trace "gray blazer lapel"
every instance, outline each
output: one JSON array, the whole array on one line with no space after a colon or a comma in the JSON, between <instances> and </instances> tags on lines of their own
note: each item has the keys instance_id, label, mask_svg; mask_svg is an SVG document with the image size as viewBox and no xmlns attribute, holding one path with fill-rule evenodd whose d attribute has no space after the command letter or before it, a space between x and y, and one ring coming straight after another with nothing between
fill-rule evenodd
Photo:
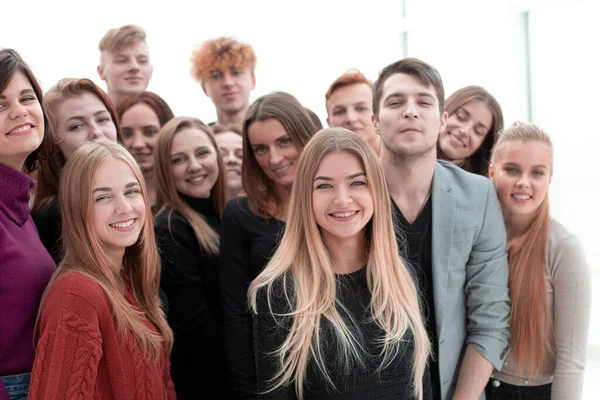
<instances>
[{"instance_id":1,"label":"gray blazer lapel","mask_svg":"<svg viewBox=\"0 0 600 400\"><path fill-rule=\"evenodd\" d=\"M444 318L448 274L450 263L450 253L455 220L455 200L451 193L452 189L449 180L443 167L442 168L437 162L433 178L432 197L432 268L436 325L438 337L443 336L442 325Z\"/></svg>"}]
</instances>

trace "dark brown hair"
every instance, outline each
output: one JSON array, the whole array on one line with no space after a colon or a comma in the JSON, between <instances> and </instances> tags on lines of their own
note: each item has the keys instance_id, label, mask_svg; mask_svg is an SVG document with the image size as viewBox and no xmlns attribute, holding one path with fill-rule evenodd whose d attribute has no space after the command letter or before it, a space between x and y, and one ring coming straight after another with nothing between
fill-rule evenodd
<instances>
[{"instance_id":1,"label":"dark brown hair","mask_svg":"<svg viewBox=\"0 0 600 400\"><path fill-rule=\"evenodd\" d=\"M250 209L256 214L268 218L274 210L280 211L282 201L276 193L273 181L268 177L259 165L252 150L248 136L248 129L252 123L273 118L280 122L298 150L302 150L309 140L317 130L305 109L295 97L285 92L274 92L260 97L253 102L248 111L243 126L243 147L242 170L242 181L244 190L248 197Z\"/></svg>"},{"instance_id":2,"label":"dark brown hair","mask_svg":"<svg viewBox=\"0 0 600 400\"><path fill-rule=\"evenodd\" d=\"M492 115L492 123L481 145L471 156L466 159L462 168L470 172L482 175L487 177L492 148L496 142L503 128L504 123L502 111L500 106L496 99L487 91L483 87L473 85L465 87L454 92L446 101L445 111L450 116L454 114L462 107L468 103L475 100L483 102L487 107ZM444 158L438 145L438 155Z\"/></svg>"},{"instance_id":3,"label":"dark brown hair","mask_svg":"<svg viewBox=\"0 0 600 400\"><path fill-rule=\"evenodd\" d=\"M29 67L22 58L18 52L12 49L4 49L0 51L0 93L5 90L15 73L20 72L25 75L31 85L40 104L42 104L43 100L42 90L35 76ZM27 156L22 170L27 173L31 173L37 168L41 150L45 143L51 141L48 136L52 136L52 127L47 118L46 112L43 112L44 128L44 136L41 145L35 150Z\"/></svg>"},{"instance_id":4,"label":"dark brown hair","mask_svg":"<svg viewBox=\"0 0 600 400\"><path fill-rule=\"evenodd\" d=\"M50 123L52 135L40 146L42 159L38 174L38 179L32 212L34 216L46 202L57 197L61 172L64 167L66 160L58 145L60 140L57 136L58 128L58 119L59 109L66 100L81 96L86 93L91 93L100 99L109 113L117 131L117 142L124 143L113 104L107 95L102 89L89 79L64 78L46 92L43 104L48 121Z\"/></svg>"},{"instance_id":5,"label":"dark brown hair","mask_svg":"<svg viewBox=\"0 0 600 400\"><path fill-rule=\"evenodd\" d=\"M442 80L438 71L434 68L421 60L414 58L405 58L396 62L390 64L380 71L379 75L373 86L373 114L378 116L380 104L383 94L383 86L386 80L391 76L397 74L406 74L416 78L423 84L428 87L433 86L439 103L440 115L444 110L444 89Z\"/></svg>"}]
</instances>

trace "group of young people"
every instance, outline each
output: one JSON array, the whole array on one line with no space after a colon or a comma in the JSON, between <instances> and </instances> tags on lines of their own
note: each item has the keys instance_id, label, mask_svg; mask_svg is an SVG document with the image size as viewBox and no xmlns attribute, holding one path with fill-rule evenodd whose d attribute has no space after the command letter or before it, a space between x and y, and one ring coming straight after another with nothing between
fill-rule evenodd
<instances>
[{"instance_id":1,"label":"group of young people","mask_svg":"<svg viewBox=\"0 0 600 400\"><path fill-rule=\"evenodd\" d=\"M192 74L216 106L217 121L206 123L198 117L176 115L161 96L146 90L153 70L143 29L130 25L109 30L100 43L99 77L107 83L106 92L90 80L65 78L43 93L33 73L15 50L0 50L0 268L0 399L193 399L212 397L227 399L581 399L590 316L591 282L585 253L577 237L551 216L548 193L553 173L553 147L548 133L533 124L517 122L505 129L500 105L483 87L467 86L446 97L438 70L419 59L406 58L385 66L373 83L355 68L338 77L324 94L328 128L290 93L273 92L249 101L255 82L256 55L250 45L225 36L202 44L192 55Z\"/></svg>"}]
</instances>

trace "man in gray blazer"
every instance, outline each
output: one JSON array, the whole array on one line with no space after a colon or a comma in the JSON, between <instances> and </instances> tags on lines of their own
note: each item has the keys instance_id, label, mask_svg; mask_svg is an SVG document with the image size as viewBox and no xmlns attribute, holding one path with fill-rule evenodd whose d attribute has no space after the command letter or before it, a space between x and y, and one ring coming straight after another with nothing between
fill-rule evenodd
<instances>
[{"instance_id":1,"label":"man in gray blazer","mask_svg":"<svg viewBox=\"0 0 600 400\"><path fill-rule=\"evenodd\" d=\"M502 214L493 185L488 179L465 171L449 163L437 160L436 146L439 134L444 128L447 118L444 108L444 89L438 71L420 60L407 58L389 65L381 71L373 89L373 120L381 140L381 160L392 199L397 235L404 257L413 266L415 279L421 292L425 323L432 342L433 353L430 363L434 400L485 399L484 389L494 368L501 369L508 347L509 298L506 236Z\"/></svg>"}]
</instances>

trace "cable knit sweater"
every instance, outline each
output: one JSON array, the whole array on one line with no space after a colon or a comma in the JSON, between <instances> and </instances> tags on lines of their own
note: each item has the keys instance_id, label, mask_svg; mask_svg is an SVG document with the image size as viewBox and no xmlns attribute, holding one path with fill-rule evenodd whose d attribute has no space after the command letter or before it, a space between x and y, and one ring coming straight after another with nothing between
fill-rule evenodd
<instances>
[{"instance_id":1,"label":"cable knit sweater","mask_svg":"<svg viewBox=\"0 0 600 400\"><path fill-rule=\"evenodd\" d=\"M30 215L29 202L29 191L35 184L34 180L22 172L0 164L0 377L30 372L34 361L33 330L41 296L55 268L54 262L43 246L38 236L38 232ZM0 399L7 399L8 395L0 380Z\"/></svg>"},{"instance_id":2,"label":"cable knit sweater","mask_svg":"<svg viewBox=\"0 0 600 400\"><path fill-rule=\"evenodd\" d=\"M52 286L42 307L39 336L28 399L79 399L175 400L176 396L169 372L169 361L165 354L156 365L144 357L131 334L127 333L123 341L117 333L110 304L104 290L90 278L78 273L70 272L59 278ZM125 297L137 309L137 304L129 284L125 282ZM147 325L156 330L153 325L142 316Z\"/></svg>"}]
</instances>

